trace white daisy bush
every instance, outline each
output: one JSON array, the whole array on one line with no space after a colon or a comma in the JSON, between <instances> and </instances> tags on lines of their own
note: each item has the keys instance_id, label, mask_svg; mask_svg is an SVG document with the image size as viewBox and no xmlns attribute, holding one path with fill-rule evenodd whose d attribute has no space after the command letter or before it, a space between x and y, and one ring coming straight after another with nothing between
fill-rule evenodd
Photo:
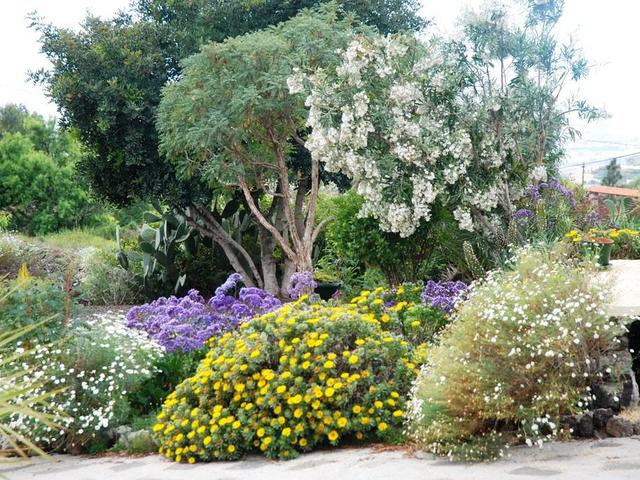
<instances>
[{"instance_id":1,"label":"white daisy bush","mask_svg":"<svg viewBox=\"0 0 640 480\"><path fill-rule=\"evenodd\" d=\"M432 350L415 383L411 395L407 427L408 433L416 442L434 453L468 461L494 459L504 455L506 446L513 443L536 445L569 434L568 428L561 425L563 415L578 413L586 409L592 400L591 387L602 381L605 356L614 355L623 327L609 320L603 307L606 294L594 285L588 273L571 264L559 253L524 249L517 252L510 268L489 274L485 280L474 285L468 299L459 308L437 347Z\"/></svg>"},{"instance_id":2,"label":"white daisy bush","mask_svg":"<svg viewBox=\"0 0 640 480\"><path fill-rule=\"evenodd\" d=\"M85 445L125 420L128 412L127 394L156 373L154 365L164 354L163 349L148 338L146 334L125 327L123 315L109 312L95 315L86 320L76 320L68 329L68 337L52 345L36 344L32 342L18 343L15 351L28 350L25 356L10 366L17 372L23 372L23 383L32 387L24 393L33 399L39 393L55 391L46 404L33 404L34 409L52 414L60 428L52 428L31 417L14 415L8 420L11 427L46 449L79 451ZM22 401L19 396L15 401Z\"/></svg>"}]
</instances>

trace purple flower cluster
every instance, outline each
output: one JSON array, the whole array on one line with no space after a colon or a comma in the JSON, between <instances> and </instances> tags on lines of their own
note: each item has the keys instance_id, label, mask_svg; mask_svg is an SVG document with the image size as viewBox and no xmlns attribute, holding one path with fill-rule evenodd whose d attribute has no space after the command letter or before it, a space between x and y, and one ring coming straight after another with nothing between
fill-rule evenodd
<instances>
[{"instance_id":1,"label":"purple flower cluster","mask_svg":"<svg viewBox=\"0 0 640 480\"><path fill-rule=\"evenodd\" d=\"M522 208L513 213L512 217L515 219L526 219L530 218L534 216L534 212L533 211L528 209Z\"/></svg>"},{"instance_id":2,"label":"purple flower cluster","mask_svg":"<svg viewBox=\"0 0 640 480\"><path fill-rule=\"evenodd\" d=\"M575 208L576 204L575 198L573 192L562 184L559 179L553 178L546 182L541 182L536 185L530 185L525 190L525 194L534 202L538 201L545 190L553 192L556 192L565 197L572 207Z\"/></svg>"},{"instance_id":3,"label":"purple flower cluster","mask_svg":"<svg viewBox=\"0 0 640 480\"><path fill-rule=\"evenodd\" d=\"M315 290L318 284L314 281L312 272L308 271L297 272L292 275L287 291L291 299L295 300L306 294L312 294Z\"/></svg>"},{"instance_id":4,"label":"purple flower cluster","mask_svg":"<svg viewBox=\"0 0 640 480\"><path fill-rule=\"evenodd\" d=\"M221 334L228 330L237 328L241 323L255 316L275 310L281 306L281 302L271 294L258 288L240 288L237 298L232 294L241 281L241 276L235 272L215 291L215 295L207 302L197 290L191 289L185 297L161 297L150 303L134 307L127 312L126 327L144 331L168 351L181 350L185 352L201 348L207 339Z\"/></svg>"},{"instance_id":5,"label":"purple flower cluster","mask_svg":"<svg viewBox=\"0 0 640 480\"><path fill-rule=\"evenodd\" d=\"M457 302L461 300L468 288L468 287L463 281L455 281L437 282L429 279L421 296L423 302L429 306L441 309L447 314L452 312Z\"/></svg>"}]
</instances>

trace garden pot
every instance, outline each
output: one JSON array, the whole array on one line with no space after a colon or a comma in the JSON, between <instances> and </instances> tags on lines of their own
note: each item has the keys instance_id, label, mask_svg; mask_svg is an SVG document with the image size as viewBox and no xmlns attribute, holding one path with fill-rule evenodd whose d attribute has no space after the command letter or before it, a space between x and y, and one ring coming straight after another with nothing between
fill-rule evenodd
<instances>
[{"instance_id":1,"label":"garden pot","mask_svg":"<svg viewBox=\"0 0 640 480\"><path fill-rule=\"evenodd\" d=\"M330 300L335 293L339 290L342 284L339 282L317 282L317 286L314 292L319 295L321 299L326 300Z\"/></svg>"},{"instance_id":2,"label":"garden pot","mask_svg":"<svg viewBox=\"0 0 640 480\"><path fill-rule=\"evenodd\" d=\"M596 243L600 244L600 250L598 258L598 264L603 267L608 267L610 264L610 259L611 253L613 246L613 240L604 238L600 239L596 239Z\"/></svg>"}]
</instances>

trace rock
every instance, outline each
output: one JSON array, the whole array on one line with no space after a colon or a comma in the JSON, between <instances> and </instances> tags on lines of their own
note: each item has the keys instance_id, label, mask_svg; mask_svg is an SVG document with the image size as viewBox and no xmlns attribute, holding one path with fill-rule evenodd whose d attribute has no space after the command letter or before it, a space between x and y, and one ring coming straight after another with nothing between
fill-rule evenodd
<instances>
[{"instance_id":1,"label":"rock","mask_svg":"<svg viewBox=\"0 0 640 480\"><path fill-rule=\"evenodd\" d=\"M591 391L594 398L593 405L594 409L602 408L606 409L609 408L616 412L620 411L620 403L618 395L619 389L619 385L612 383L604 383L591 386Z\"/></svg>"},{"instance_id":2,"label":"rock","mask_svg":"<svg viewBox=\"0 0 640 480\"><path fill-rule=\"evenodd\" d=\"M593 413L593 425L595 429L599 429L606 428L607 423L610 418L613 417L614 413L612 409L608 408L597 408Z\"/></svg>"},{"instance_id":3,"label":"rock","mask_svg":"<svg viewBox=\"0 0 640 480\"><path fill-rule=\"evenodd\" d=\"M634 435L634 428L633 424L629 421L620 417L616 417L614 416L607 421L606 430L608 434L614 437L626 437Z\"/></svg>"},{"instance_id":4,"label":"rock","mask_svg":"<svg viewBox=\"0 0 640 480\"><path fill-rule=\"evenodd\" d=\"M573 434L575 436L577 436L577 428L579 417L578 415L566 415L561 418L559 423L562 429Z\"/></svg>"},{"instance_id":5,"label":"rock","mask_svg":"<svg viewBox=\"0 0 640 480\"><path fill-rule=\"evenodd\" d=\"M626 408L632 408L638 406L640 399L640 393L634 372L632 370L628 370L622 375L623 387L620 396L620 406Z\"/></svg>"},{"instance_id":6,"label":"rock","mask_svg":"<svg viewBox=\"0 0 640 480\"><path fill-rule=\"evenodd\" d=\"M594 431L593 418L591 413L587 413L579 417L576 429L577 436L585 438L589 438L593 436Z\"/></svg>"},{"instance_id":7,"label":"rock","mask_svg":"<svg viewBox=\"0 0 640 480\"><path fill-rule=\"evenodd\" d=\"M633 431L634 435L640 435L640 422L637 422L633 424Z\"/></svg>"},{"instance_id":8,"label":"rock","mask_svg":"<svg viewBox=\"0 0 640 480\"><path fill-rule=\"evenodd\" d=\"M131 427L126 425L121 425L114 429L115 439L119 439L125 436L133 431Z\"/></svg>"},{"instance_id":9,"label":"rock","mask_svg":"<svg viewBox=\"0 0 640 480\"><path fill-rule=\"evenodd\" d=\"M124 435L120 437L120 442L126 447L130 446L136 441L148 443L153 443L153 440L150 431L144 429L142 430L134 431L130 431Z\"/></svg>"}]
</instances>

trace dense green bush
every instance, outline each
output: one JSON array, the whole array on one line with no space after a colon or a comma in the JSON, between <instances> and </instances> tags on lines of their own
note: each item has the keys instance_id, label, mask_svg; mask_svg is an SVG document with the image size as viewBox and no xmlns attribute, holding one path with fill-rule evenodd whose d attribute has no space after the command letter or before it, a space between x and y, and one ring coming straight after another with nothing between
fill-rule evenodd
<instances>
[{"instance_id":1,"label":"dense green bush","mask_svg":"<svg viewBox=\"0 0 640 480\"><path fill-rule=\"evenodd\" d=\"M475 286L470 297L460 308L435 349L431 351L414 387L410 411L410 429L413 437L419 444L437 454L468 460L494 459L504 454L504 444L517 443L538 444L562 434L559 420L562 415L579 412L590 400L589 387L600 380L599 362L619 332L608 319L602 307L604 296L593 284L588 273L567 262L563 254L525 249L517 254L509 270L492 272L485 280Z\"/></svg>"},{"instance_id":2,"label":"dense green bush","mask_svg":"<svg viewBox=\"0 0 640 480\"><path fill-rule=\"evenodd\" d=\"M325 245L324 255L330 257L338 270L352 269L354 278L362 275L369 269L380 269L390 284L397 284L407 281L414 281L439 275L449 264L464 272L465 264L462 253L462 242L470 237L470 233L459 230L453 217L444 210L438 209L434 212L434 220L429 226L421 225L416 233L405 239L396 234L381 231L375 219L357 217L363 202L362 197L351 190L344 195L323 199L323 211L334 218L327 226L324 236Z\"/></svg>"},{"instance_id":3,"label":"dense green bush","mask_svg":"<svg viewBox=\"0 0 640 480\"><path fill-rule=\"evenodd\" d=\"M99 218L100 209L92 199L89 191L77 177L74 163L77 159L67 155L53 156L48 153L37 150L29 139L19 133L3 135L0 141L0 176L3 180L3 187L0 193L0 208L11 213L11 227L30 234L43 234L65 228L69 228L94 222Z\"/></svg>"},{"instance_id":4,"label":"dense green bush","mask_svg":"<svg viewBox=\"0 0 640 480\"><path fill-rule=\"evenodd\" d=\"M154 429L161 444L161 454L180 462L210 461L216 459L235 459L256 449L273 458L289 458L322 444L337 444L347 438L394 441L401 433L405 396L416 367L411 361L412 349L402 337L384 330L373 314L361 313L357 305L333 307L323 304L308 304L302 300L248 322L240 330L211 340L211 349L193 377L187 379L167 398Z\"/></svg>"}]
</instances>

